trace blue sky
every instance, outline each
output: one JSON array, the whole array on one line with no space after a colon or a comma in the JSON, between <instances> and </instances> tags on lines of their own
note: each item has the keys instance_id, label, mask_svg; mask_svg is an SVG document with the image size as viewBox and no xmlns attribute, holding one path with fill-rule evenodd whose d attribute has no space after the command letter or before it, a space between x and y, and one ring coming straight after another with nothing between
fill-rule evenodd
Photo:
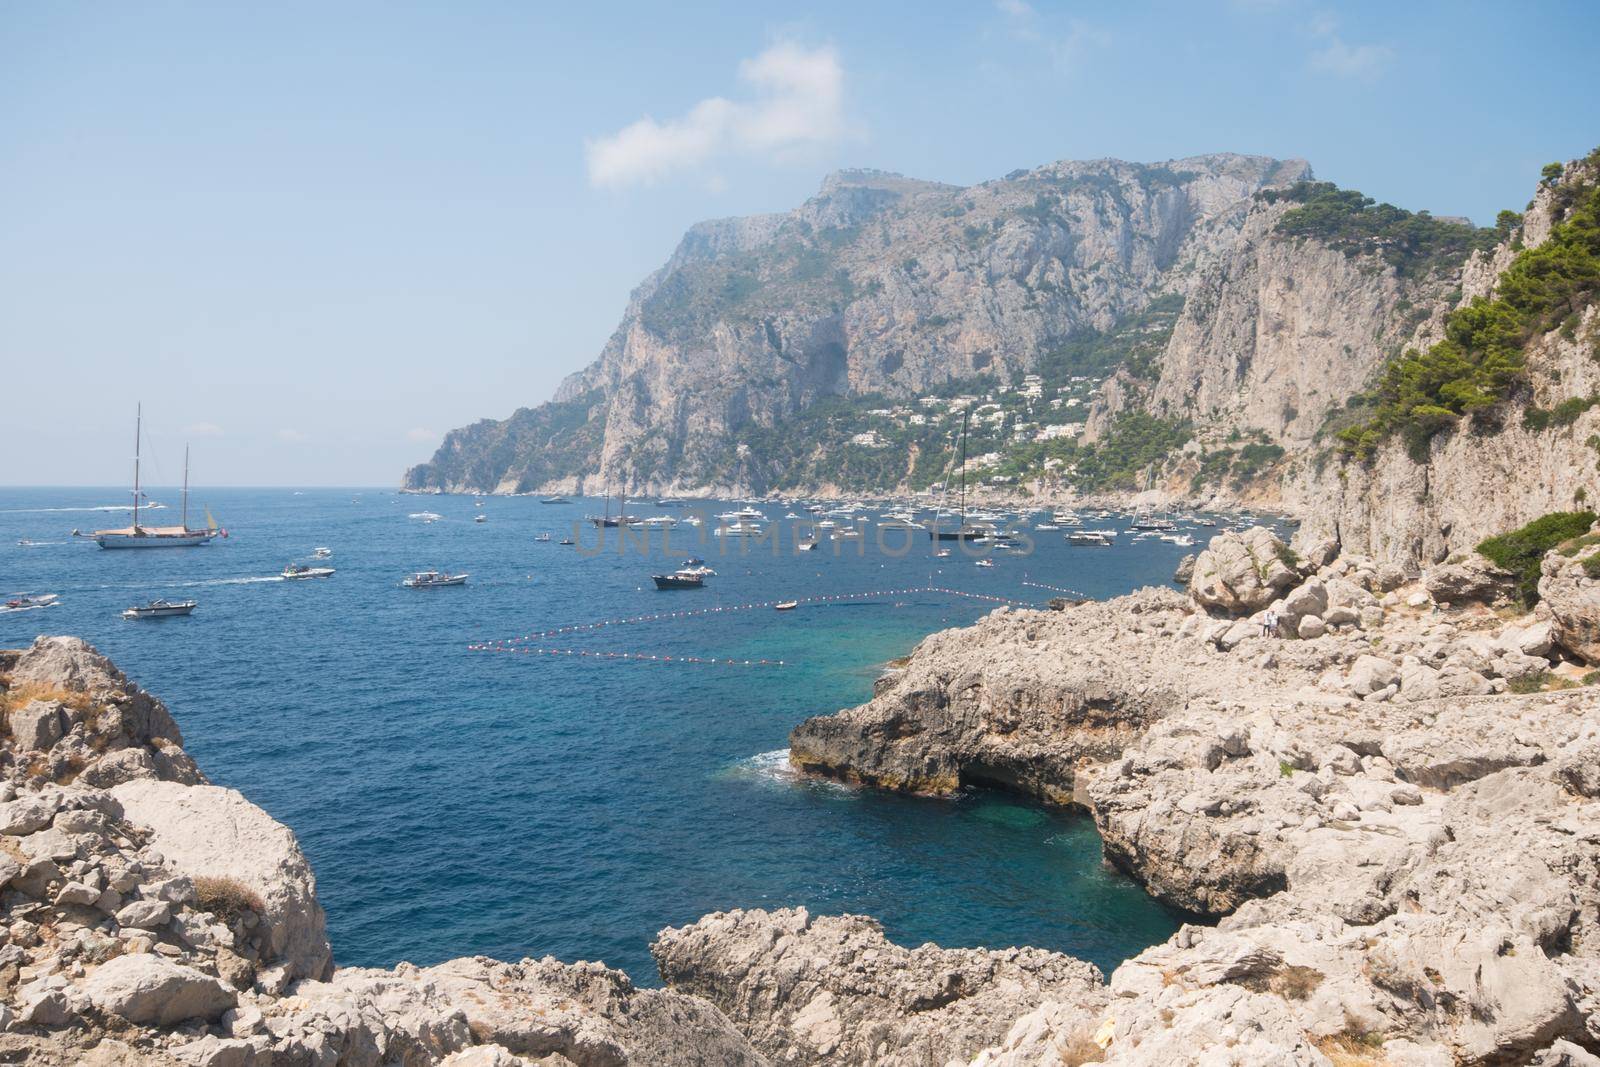
<instances>
[{"instance_id":1,"label":"blue sky","mask_svg":"<svg viewBox=\"0 0 1600 1067\"><path fill-rule=\"evenodd\" d=\"M590 362L616 324L630 289L668 255L685 227L702 218L790 208L838 166L870 166L964 184L1060 158L1164 159L1222 150L1308 158L1320 176L1407 207L1491 221L1496 210L1525 204L1542 163L1583 154L1600 142L1600 19L1591 3L1324 4L1284 0L1127 4L1029 2L611 5L492 3L86 4L34 2L0 6L0 361L7 401L0 425L0 484L115 484L125 479L132 401L143 398L154 447L175 472L185 439L194 443L196 480L212 484L394 484L405 466L428 457L443 430L546 399L562 376Z\"/></svg>"}]
</instances>

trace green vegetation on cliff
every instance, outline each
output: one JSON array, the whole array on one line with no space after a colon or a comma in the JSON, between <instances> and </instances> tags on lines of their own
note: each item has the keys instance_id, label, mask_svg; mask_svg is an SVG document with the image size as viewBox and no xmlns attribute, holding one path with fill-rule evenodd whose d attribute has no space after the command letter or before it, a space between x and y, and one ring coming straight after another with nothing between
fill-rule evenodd
<instances>
[{"instance_id":1,"label":"green vegetation on cliff","mask_svg":"<svg viewBox=\"0 0 1600 1067\"><path fill-rule=\"evenodd\" d=\"M1480 297L1446 317L1444 338L1424 351L1409 349L1384 369L1369 399L1375 408L1372 417L1337 434L1345 454L1366 459L1389 434L1402 433L1414 458L1424 459L1428 443L1436 433L1454 425L1458 417L1488 408L1506 398L1522 377L1525 347L1530 340L1575 319L1600 289L1600 191L1592 177L1600 163L1599 150L1590 156L1589 182L1561 185L1553 202L1557 220L1544 244L1520 251L1498 280L1493 298Z\"/></svg>"},{"instance_id":2,"label":"green vegetation on cliff","mask_svg":"<svg viewBox=\"0 0 1600 1067\"><path fill-rule=\"evenodd\" d=\"M1275 229L1288 236L1310 237L1350 255L1377 254L1404 276L1423 277L1442 267L1458 267L1473 250L1492 248L1497 238L1496 229L1475 227L1461 222L1434 218L1427 212L1411 212L1386 203L1379 203L1356 190L1341 189L1331 183L1302 181L1284 190L1265 190L1257 196L1268 203L1283 201L1298 204L1282 216Z\"/></svg>"},{"instance_id":3,"label":"green vegetation on cliff","mask_svg":"<svg viewBox=\"0 0 1600 1067\"><path fill-rule=\"evenodd\" d=\"M1526 607L1531 608L1539 600L1538 585L1542 561L1547 552L1566 541L1585 535L1596 520L1596 514L1591 511L1550 513L1514 531L1486 539L1477 546L1477 551L1496 565L1516 575L1518 596Z\"/></svg>"}]
</instances>

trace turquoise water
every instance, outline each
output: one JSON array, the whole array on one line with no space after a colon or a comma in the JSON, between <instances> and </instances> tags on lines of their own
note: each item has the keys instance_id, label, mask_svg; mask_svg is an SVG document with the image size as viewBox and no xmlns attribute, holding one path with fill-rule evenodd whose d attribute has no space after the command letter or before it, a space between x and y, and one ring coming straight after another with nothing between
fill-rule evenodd
<instances>
[{"instance_id":1,"label":"turquoise water","mask_svg":"<svg viewBox=\"0 0 1600 1067\"><path fill-rule=\"evenodd\" d=\"M600 501L545 506L529 498L408 497L381 490L210 490L204 499L232 536L200 549L110 552L66 536L71 529L123 524L126 514L81 510L125 500L121 491L0 489L0 591L59 592L59 607L0 617L0 646L22 645L40 632L84 635L173 708L190 751L213 781L237 788L295 830L314 865L340 965L424 964L467 953L605 960L649 984L657 980L646 948L658 930L725 908L794 906L875 915L899 943L962 946L1043 945L1111 967L1174 931L1180 919L1104 866L1091 822L979 791L948 802L889 796L790 777L781 751L795 722L865 701L880 667L935 629L972 622L994 604L919 591L776 612L766 608L618 625L532 642L542 647L784 662L782 667L704 665L486 653L468 645L607 618L931 585L1038 602L1052 594L1025 581L1070 587L1100 598L1167 579L1184 549L1152 540L1108 550L1066 546L1059 533L1039 533L1037 551L982 569L959 553L937 560L924 540L903 555L878 551L870 535L859 550L717 555L718 544L688 546L720 572L703 591L657 592L648 577L663 561L612 551L599 555L532 539L542 529L559 538ZM191 618L127 623L117 612L152 596L198 598ZM334 578L284 583L273 576L320 544L333 548ZM397 587L405 572L430 567L471 571L467 587L419 592Z\"/></svg>"}]
</instances>

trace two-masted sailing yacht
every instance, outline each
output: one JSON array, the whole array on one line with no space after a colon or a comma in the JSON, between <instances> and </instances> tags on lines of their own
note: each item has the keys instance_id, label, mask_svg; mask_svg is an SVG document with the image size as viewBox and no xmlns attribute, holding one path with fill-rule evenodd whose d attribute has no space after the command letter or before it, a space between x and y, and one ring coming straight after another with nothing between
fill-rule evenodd
<instances>
[{"instance_id":1,"label":"two-masted sailing yacht","mask_svg":"<svg viewBox=\"0 0 1600 1067\"><path fill-rule=\"evenodd\" d=\"M131 525L126 528L94 531L91 535L100 547L108 549L173 547L185 547L206 544L221 533L213 520L208 517L208 526L203 529L190 529L187 524L188 492L188 448L185 449L182 516L181 525L161 527L141 526L139 519L141 493L140 470L142 435L142 404L136 413L136 444Z\"/></svg>"}]
</instances>

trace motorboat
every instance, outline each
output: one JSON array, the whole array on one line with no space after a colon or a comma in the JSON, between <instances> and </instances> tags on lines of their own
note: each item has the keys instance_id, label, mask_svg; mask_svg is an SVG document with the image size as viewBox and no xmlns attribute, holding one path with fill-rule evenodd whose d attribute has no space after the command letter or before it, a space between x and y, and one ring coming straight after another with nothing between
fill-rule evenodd
<instances>
[{"instance_id":1,"label":"motorboat","mask_svg":"<svg viewBox=\"0 0 1600 1067\"><path fill-rule=\"evenodd\" d=\"M314 549L311 558L315 560L323 560L331 558L333 554L332 549L324 546L319 546Z\"/></svg>"},{"instance_id":2,"label":"motorboat","mask_svg":"<svg viewBox=\"0 0 1600 1067\"><path fill-rule=\"evenodd\" d=\"M698 570L681 569L670 573L651 575L658 590L669 590L696 589L704 587L706 574Z\"/></svg>"},{"instance_id":3,"label":"motorboat","mask_svg":"<svg viewBox=\"0 0 1600 1067\"><path fill-rule=\"evenodd\" d=\"M716 516L720 519L751 522L766 520L766 514L752 507L748 506L737 510L723 513Z\"/></svg>"},{"instance_id":4,"label":"motorboat","mask_svg":"<svg viewBox=\"0 0 1600 1067\"><path fill-rule=\"evenodd\" d=\"M480 513L475 516L474 522L481 524L487 522L487 516Z\"/></svg>"},{"instance_id":5,"label":"motorboat","mask_svg":"<svg viewBox=\"0 0 1600 1067\"><path fill-rule=\"evenodd\" d=\"M1067 543L1071 545L1102 547L1114 547L1114 539L1101 531L1075 531L1067 534L1066 539Z\"/></svg>"},{"instance_id":6,"label":"motorboat","mask_svg":"<svg viewBox=\"0 0 1600 1067\"><path fill-rule=\"evenodd\" d=\"M761 535L765 529L757 523L742 521L736 521L730 524L719 525L716 531L718 535L748 536Z\"/></svg>"},{"instance_id":7,"label":"motorboat","mask_svg":"<svg viewBox=\"0 0 1600 1067\"><path fill-rule=\"evenodd\" d=\"M36 595L19 593L8 599L0 607L0 613L10 613L41 609L53 606L58 602L59 594L40 594Z\"/></svg>"},{"instance_id":8,"label":"motorboat","mask_svg":"<svg viewBox=\"0 0 1600 1067\"><path fill-rule=\"evenodd\" d=\"M717 573L706 564L705 560L697 557L690 557L685 559L678 571L686 573L695 573L704 576L713 576Z\"/></svg>"},{"instance_id":9,"label":"motorboat","mask_svg":"<svg viewBox=\"0 0 1600 1067\"><path fill-rule=\"evenodd\" d=\"M976 561L975 566L986 568L991 568L995 566L995 562L990 559L981 559Z\"/></svg>"},{"instance_id":10,"label":"motorboat","mask_svg":"<svg viewBox=\"0 0 1600 1067\"><path fill-rule=\"evenodd\" d=\"M798 608L798 601L791 600L774 604L774 609L778 611L790 611Z\"/></svg>"},{"instance_id":11,"label":"motorboat","mask_svg":"<svg viewBox=\"0 0 1600 1067\"><path fill-rule=\"evenodd\" d=\"M121 613L123 619L143 619L189 616L197 606L197 601L193 600L170 601L163 599L154 599L143 605L133 606Z\"/></svg>"},{"instance_id":12,"label":"motorboat","mask_svg":"<svg viewBox=\"0 0 1600 1067\"><path fill-rule=\"evenodd\" d=\"M279 573L284 580L294 580L324 578L330 577L335 573L335 569L330 567L315 567L308 564L300 564L290 563Z\"/></svg>"},{"instance_id":13,"label":"motorboat","mask_svg":"<svg viewBox=\"0 0 1600 1067\"><path fill-rule=\"evenodd\" d=\"M567 499L561 496L545 497L540 500L540 504L546 504L551 505L567 503Z\"/></svg>"},{"instance_id":14,"label":"motorboat","mask_svg":"<svg viewBox=\"0 0 1600 1067\"><path fill-rule=\"evenodd\" d=\"M807 539L797 542L796 547L800 551L814 551L818 546L818 542L814 539Z\"/></svg>"},{"instance_id":15,"label":"motorboat","mask_svg":"<svg viewBox=\"0 0 1600 1067\"><path fill-rule=\"evenodd\" d=\"M1195 543L1192 535L1185 533L1183 534L1164 534L1160 536L1160 540L1174 545L1180 547L1192 547Z\"/></svg>"},{"instance_id":16,"label":"motorboat","mask_svg":"<svg viewBox=\"0 0 1600 1067\"><path fill-rule=\"evenodd\" d=\"M431 588L464 585L469 577L467 573L450 574L432 570L414 573L402 580L401 585L408 588Z\"/></svg>"},{"instance_id":17,"label":"motorboat","mask_svg":"<svg viewBox=\"0 0 1600 1067\"><path fill-rule=\"evenodd\" d=\"M552 540L551 535L547 532L541 532L532 539L537 543L546 543Z\"/></svg>"},{"instance_id":18,"label":"motorboat","mask_svg":"<svg viewBox=\"0 0 1600 1067\"><path fill-rule=\"evenodd\" d=\"M571 546L575 544L575 541L570 537L565 537L559 541L559 544L565 546Z\"/></svg>"},{"instance_id":19,"label":"motorboat","mask_svg":"<svg viewBox=\"0 0 1600 1067\"><path fill-rule=\"evenodd\" d=\"M1052 523L1041 523L1035 525L1035 530L1040 531L1056 531L1060 529L1059 525Z\"/></svg>"}]
</instances>

